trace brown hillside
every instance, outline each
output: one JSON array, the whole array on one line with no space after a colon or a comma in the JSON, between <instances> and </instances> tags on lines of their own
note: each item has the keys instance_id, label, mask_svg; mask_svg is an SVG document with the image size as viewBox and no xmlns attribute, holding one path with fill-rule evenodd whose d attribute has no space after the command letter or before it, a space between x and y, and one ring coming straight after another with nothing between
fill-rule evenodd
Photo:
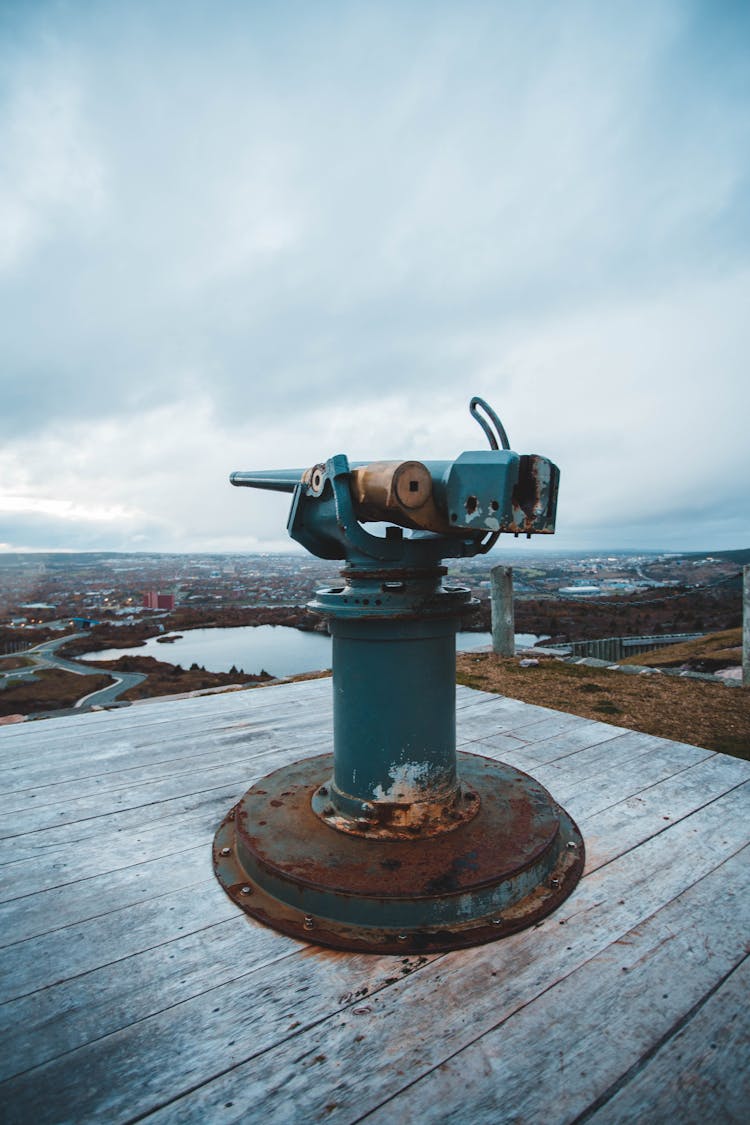
<instances>
[{"instance_id":1,"label":"brown hillside","mask_svg":"<svg viewBox=\"0 0 750 1125\"><path fill-rule=\"evenodd\" d=\"M457 659L458 682L487 691L496 692L525 702L580 715L584 717L750 759L750 691L717 683L686 680L658 674L636 675L566 663L552 657L539 656L539 665L523 668L517 658L501 658L492 653L460 653Z\"/></svg>"}]
</instances>

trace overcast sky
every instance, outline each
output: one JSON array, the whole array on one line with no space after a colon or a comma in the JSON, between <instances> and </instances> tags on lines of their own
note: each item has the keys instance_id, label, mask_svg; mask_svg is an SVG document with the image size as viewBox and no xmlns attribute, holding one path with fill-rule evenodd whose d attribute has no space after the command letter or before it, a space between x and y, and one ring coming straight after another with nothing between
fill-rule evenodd
<instances>
[{"instance_id":1,"label":"overcast sky","mask_svg":"<svg viewBox=\"0 0 750 1125\"><path fill-rule=\"evenodd\" d=\"M748 183L750 164L750 5L729 0L553 3L404 0L265 2L123 0L0 1L0 550L246 550L284 548L288 498L230 488L231 470L306 465L343 451L353 458L451 458L486 441L466 409L473 392L488 398L502 418L514 449L545 454L562 468L557 535L542 548L722 549L750 545L750 215Z\"/></svg>"}]
</instances>

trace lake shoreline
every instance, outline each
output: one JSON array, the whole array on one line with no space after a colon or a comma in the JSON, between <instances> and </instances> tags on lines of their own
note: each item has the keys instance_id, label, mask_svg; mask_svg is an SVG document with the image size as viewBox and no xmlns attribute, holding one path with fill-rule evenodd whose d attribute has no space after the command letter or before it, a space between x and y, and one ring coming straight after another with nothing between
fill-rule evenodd
<instances>
[{"instance_id":1,"label":"lake shoreline","mask_svg":"<svg viewBox=\"0 0 750 1125\"><path fill-rule=\"evenodd\" d=\"M189 670L195 668L217 673L237 672L246 675L259 675L265 672L274 677L284 677L331 668L331 637L326 633L305 631L283 625L243 625L243 626L185 629L166 646L163 642L171 633L158 634L128 645L90 649L77 655L77 659L94 664L116 661L124 657L152 657L160 662ZM457 649L463 651L488 645L492 642L489 632L461 631L457 635ZM517 644L529 647L541 639L535 635L517 634Z\"/></svg>"}]
</instances>

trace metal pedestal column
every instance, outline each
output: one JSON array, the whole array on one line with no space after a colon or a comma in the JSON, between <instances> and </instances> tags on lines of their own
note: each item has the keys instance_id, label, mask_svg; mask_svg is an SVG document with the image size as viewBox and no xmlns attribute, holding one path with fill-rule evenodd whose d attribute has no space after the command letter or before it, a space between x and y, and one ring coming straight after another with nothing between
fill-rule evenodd
<instances>
[{"instance_id":1,"label":"metal pedestal column","mask_svg":"<svg viewBox=\"0 0 750 1125\"><path fill-rule=\"evenodd\" d=\"M386 839L437 833L471 815L457 779L455 732L455 636L460 613L471 597L464 587L444 588L441 584L444 567L393 580L390 570L346 570L346 587L319 591L313 607L329 616L333 647L334 737L334 771L329 783L313 799L313 810L332 827L354 834Z\"/></svg>"},{"instance_id":2,"label":"metal pedestal column","mask_svg":"<svg viewBox=\"0 0 750 1125\"><path fill-rule=\"evenodd\" d=\"M334 651L334 752L285 766L252 787L226 817L215 839L214 860L218 877L229 894L249 914L292 935L339 948L391 952L448 949L482 943L531 924L555 908L572 891L583 869L583 843L577 827L540 784L516 769L480 756L455 753L455 635L460 609L468 602L468 591L440 586L440 572L413 575L349 570L343 587L320 591L313 606L331 617Z\"/></svg>"}]
</instances>

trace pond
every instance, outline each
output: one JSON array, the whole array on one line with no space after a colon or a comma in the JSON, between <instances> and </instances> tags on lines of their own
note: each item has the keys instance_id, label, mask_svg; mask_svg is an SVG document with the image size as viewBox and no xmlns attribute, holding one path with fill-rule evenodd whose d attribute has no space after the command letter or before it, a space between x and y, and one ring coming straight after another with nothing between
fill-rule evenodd
<instances>
[{"instance_id":1,"label":"pond","mask_svg":"<svg viewBox=\"0 0 750 1125\"><path fill-rule=\"evenodd\" d=\"M274 676L283 677L331 667L331 638L327 634L301 631L287 626L262 625L227 628L196 629L186 631L171 643L151 637L144 645L126 649L108 649L86 654L80 658L90 661L118 659L122 655L152 656L159 660L186 668L194 663L212 672L227 672L233 667L248 673L259 673L262 669ZM492 637L488 632L459 632L457 636L457 648L462 651L489 645ZM516 634L516 645L531 645L540 638L530 634Z\"/></svg>"}]
</instances>

